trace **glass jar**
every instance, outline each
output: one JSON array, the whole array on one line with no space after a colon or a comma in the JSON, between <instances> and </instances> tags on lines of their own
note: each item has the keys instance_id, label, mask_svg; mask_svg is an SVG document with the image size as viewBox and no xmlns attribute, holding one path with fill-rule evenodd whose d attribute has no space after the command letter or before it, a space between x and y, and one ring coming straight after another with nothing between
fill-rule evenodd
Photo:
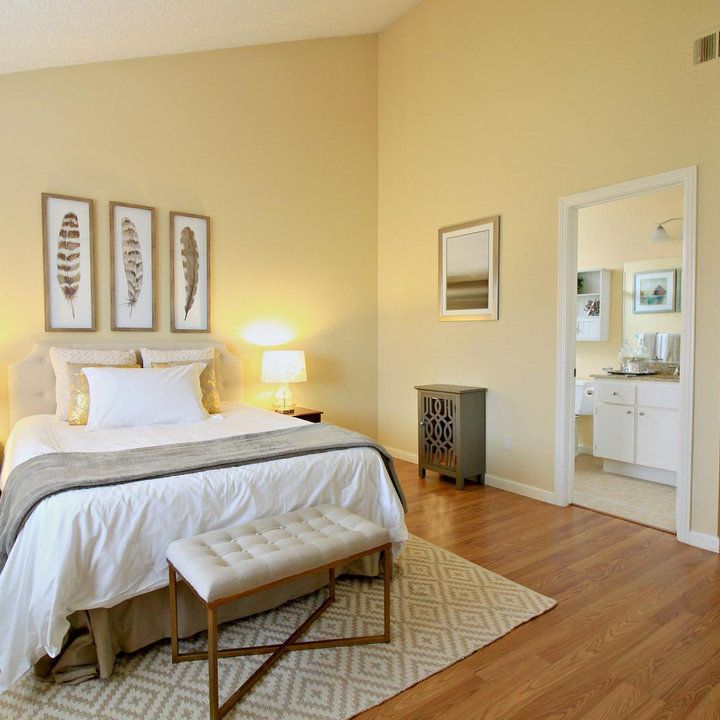
<instances>
[{"instance_id":1,"label":"glass jar","mask_svg":"<svg viewBox=\"0 0 720 720\"><path fill-rule=\"evenodd\" d=\"M618 353L618 358L620 365L620 370L627 373L628 362L632 361L633 355L632 349L630 345L627 341L623 341L623 342Z\"/></svg>"}]
</instances>

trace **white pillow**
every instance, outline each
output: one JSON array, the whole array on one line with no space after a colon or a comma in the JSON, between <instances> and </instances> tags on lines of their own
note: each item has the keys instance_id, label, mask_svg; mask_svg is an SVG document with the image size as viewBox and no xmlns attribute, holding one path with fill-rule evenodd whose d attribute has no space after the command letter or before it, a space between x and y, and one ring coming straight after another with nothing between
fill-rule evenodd
<instances>
[{"instance_id":1,"label":"white pillow","mask_svg":"<svg viewBox=\"0 0 720 720\"><path fill-rule=\"evenodd\" d=\"M67 420L69 405L69 390L68 363L103 365L129 365L136 364L137 358L134 350L116 350L82 349L55 347L51 347L49 351L50 360L55 374L56 418L60 420Z\"/></svg>"},{"instance_id":2,"label":"white pillow","mask_svg":"<svg viewBox=\"0 0 720 720\"><path fill-rule=\"evenodd\" d=\"M152 363L175 362L194 362L192 361L205 362L215 359L215 349L212 347L204 348L174 349L169 350L141 348L140 351L142 359L142 363L144 367L150 368Z\"/></svg>"},{"instance_id":3,"label":"white pillow","mask_svg":"<svg viewBox=\"0 0 720 720\"><path fill-rule=\"evenodd\" d=\"M169 424L201 421L209 416L203 405L199 378L205 366L201 363L166 368L138 369L114 368L84 368L83 372L88 380L90 400L90 407L87 428L91 430L114 427L132 427L159 424Z\"/></svg>"}]
</instances>

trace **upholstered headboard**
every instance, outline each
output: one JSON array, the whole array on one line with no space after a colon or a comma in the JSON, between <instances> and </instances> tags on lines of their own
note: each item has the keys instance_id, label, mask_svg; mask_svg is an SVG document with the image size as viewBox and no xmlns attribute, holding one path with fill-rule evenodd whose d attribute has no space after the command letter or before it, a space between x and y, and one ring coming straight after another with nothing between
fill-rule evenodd
<instances>
[{"instance_id":1,"label":"upholstered headboard","mask_svg":"<svg viewBox=\"0 0 720 720\"><path fill-rule=\"evenodd\" d=\"M49 355L49 347L58 346L76 348L119 349L139 349L133 342L44 342L36 344L30 354L9 367L9 408L11 425L25 416L55 412L55 378ZM173 340L145 343L141 346L153 349L174 349L212 347L216 349L218 373L218 382L221 398L228 400L242 400L242 367L240 359L230 353L224 344L216 341L206 340L200 341Z\"/></svg>"}]
</instances>

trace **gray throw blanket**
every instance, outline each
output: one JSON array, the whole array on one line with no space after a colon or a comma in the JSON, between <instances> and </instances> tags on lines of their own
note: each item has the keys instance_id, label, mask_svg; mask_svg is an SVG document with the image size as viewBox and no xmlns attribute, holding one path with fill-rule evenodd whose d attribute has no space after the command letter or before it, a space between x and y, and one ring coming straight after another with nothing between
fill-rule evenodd
<instances>
[{"instance_id":1,"label":"gray throw blanket","mask_svg":"<svg viewBox=\"0 0 720 720\"><path fill-rule=\"evenodd\" d=\"M279 459L353 448L367 447L376 450L381 456L405 510L407 506L391 457L383 447L368 437L330 424L320 423L212 440L107 452L53 453L37 456L14 468L7 480L4 491L0 497L0 573L4 567L18 534L35 507L45 498L69 490L107 486L222 468L234 467Z\"/></svg>"}]
</instances>

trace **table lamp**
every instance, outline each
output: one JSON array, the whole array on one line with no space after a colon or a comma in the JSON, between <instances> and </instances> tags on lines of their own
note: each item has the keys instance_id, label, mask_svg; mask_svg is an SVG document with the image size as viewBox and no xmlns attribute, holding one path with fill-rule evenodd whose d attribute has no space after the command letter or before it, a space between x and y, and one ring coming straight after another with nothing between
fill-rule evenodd
<instances>
[{"instance_id":1,"label":"table lamp","mask_svg":"<svg viewBox=\"0 0 720 720\"><path fill-rule=\"evenodd\" d=\"M273 409L277 412L285 414L291 414L297 404L294 396L289 386L290 382L303 382L307 381L305 357L304 351L288 350L263 351L261 373L261 383L281 383L273 398Z\"/></svg>"}]
</instances>

